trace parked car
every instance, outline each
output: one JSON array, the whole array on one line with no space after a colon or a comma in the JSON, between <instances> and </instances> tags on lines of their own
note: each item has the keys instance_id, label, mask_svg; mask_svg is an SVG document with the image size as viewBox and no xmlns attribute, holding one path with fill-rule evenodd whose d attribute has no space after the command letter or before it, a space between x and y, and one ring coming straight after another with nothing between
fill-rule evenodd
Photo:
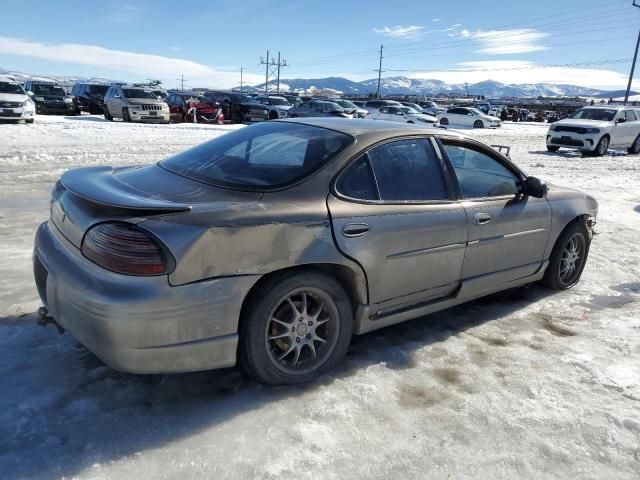
<instances>
[{"instance_id":1,"label":"parked car","mask_svg":"<svg viewBox=\"0 0 640 480\"><path fill-rule=\"evenodd\" d=\"M404 102L403 100L402 105L412 108L420 113L425 113L425 112L421 106L416 103L410 102Z\"/></svg>"},{"instance_id":2,"label":"parked car","mask_svg":"<svg viewBox=\"0 0 640 480\"><path fill-rule=\"evenodd\" d=\"M222 109L223 113L225 119L237 124L245 122L255 122L268 120L269 110L267 106L259 104L254 97L241 93L222 91L205 92L204 96L210 101L219 104Z\"/></svg>"},{"instance_id":3,"label":"parked car","mask_svg":"<svg viewBox=\"0 0 640 480\"><path fill-rule=\"evenodd\" d=\"M286 98L279 96L257 96L256 99L258 103L265 105L269 107L268 116L270 120L282 118L286 118L288 115L288 111L293 107Z\"/></svg>"},{"instance_id":4,"label":"parked car","mask_svg":"<svg viewBox=\"0 0 640 480\"><path fill-rule=\"evenodd\" d=\"M164 101L168 104L170 113L170 120L174 122L193 122L195 113L197 123L224 124L224 116L218 104L211 104L208 99L198 92L191 92L179 91L181 92L169 94Z\"/></svg>"},{"instance_id":5,"label":"parked car","mask_svg":"<svg viewBox=\"0 0 640 480\"><path fill-rule=\"evenodd\" d=\"M545 186L543 182L522 172L511 160L483 143L451 131L387 122L316 118L264 122L230 132L161 162L139 167L88 167L67 171L53 188L49 220L37 228L33 258L36 286L44 306L40 311L40 324L57 323L112 367L131 373L179 372L229 367L239 363L260 382L275 385L308 382L342 362L353 334L361 334L463 303L493 292L538 281L553 289L567 289L577 284L585 266L597 210L596 199L572 189Z\"/></svg>"},{"instance_id":6,"label":"parked car","mask_svg":"<svg viewBox=\"0 0 640 480\"><path fill-rule=\"evenodd\" d=\"M79 113L83 111L93 114L104 114L104 96L109 88L109 85L94 83L77 82L73 87L71 91L71 95L77 112Z\"/></svg>"},{"instance_id":7,"label":"parked car","mask_svg":"<svg viewBox=\"0 0 640 480\"><path fill-rule=\"evenodd\" d=\"M422 108L424 113L430 114L436 116L441 113L445 113L447 109L440 106L432 101L423 101L418 103Z\"/></svg>"},{"instance_id":8,"label":"parked car","mask_svg":"<svg viewBox=\"0 0 640 480\"><path fill-rule=\"evenodd\" d=\"M466 126L476 128L501 127L502 123L500 119L496 117L490 116L474 108L468 107L454 107L449 109L444 113L438 114L439 123L444 126L449 125Z\"/></svg>"},{"instance_id":9,"label":"parked car","mask_svg":"<svg viewBox=\"0 0 640 480\"><path fill-rule=\"evenodd\" d=\"M110 87L104 98L104 117L111 121L115 118L120 118L125 122L163 123L168 124L170 121L170 115L169 108L166 102L159 100L157 96L148 88L125 85L116 85Z\"/></svg>"},{"instance_id":10,"label":"parked car","mask_svg":"<svg viewBox=\"0 0 640 480\"><path fill-rule=\"evenodd\" d=\"M289 110L289 117L293 118L298 117L332 117L353 118L353 115L345 113L344 109L336 103L322 100L311 100L294 107Z\"/></svg>"},{"instance_id":11,"label":"parked car","mask_svg":"<svg viewBox=\"0 0 640 480\"><path fill-rule=\"evenodd\" d=\"M36 114L50 114L75 115L78 113L72 97L59 85L53 82L37 81L30 80L25 82L24 89L31 98L35 105Z\"/></svg>"},{"instance_id":12,"label":"parked car","mask_svg":"<svg viewBox=\"0 0 640 480\"><path fill-rule=\"evenodd\" d=\"M11 77L0 75L0 121L23 121L26 123L33 123L35 114L35 107L34 103L26 93L21 85Z\"/></svg>"},{"instance_id":13,"label":"parked car","mask_svg":"<svg viewBox=\"0 0 640 480\"><path fill-rule=\"evenodd\" d=\"M437 126L438 119L436 117L423 114L414 109L407 106L387 106L379 108L377 112L370 114L368 118L375 120L384 120L409 123L417 123L428 124L431 126Z\"/></svg>"},{"instance_id":14,"label":"parked car","mask_svg":"<svg viewBox=\"0 0 640 480\"><path fill-rule=\"evenodd\" d=\"M625 149L632 154L640 154L640 110L627 107L605 106L592 106L579 109L569 118L554 122L549 128L546 139L547 149L553 152L558 151L560 147L575 149L598 156L604 155L609 148L616 149Z\"/></svg>"},{"instance_id":15,"label":"parked car","mask_svg":"<svg viewBox=\"0 0 640 480\"><path fill-rule=\"evenodd\" d=\"M292 106L296 106L303 102L302 101L298 95L284 94L280 96L282 96L287 99L287 100Z\"/></svg>"},{"instance_id":16,"label":"parked car","mask_svg":"<svg viewBox=\"0 0 640 480\"><path fill-rule=\"evenodd\" d=\"M353 116L353 118L365 118L369 115L369 111L357 105L349 100L337 98L329 98L326 100L337 104L343 108L343 112Z\"/></svg>"},{"instance_id":17,"label":"parked car","mask_svg":"<svg viewBox=\"0 0 640 480\"><path fill-rule=\"evenodd\" d=\"M370 100L365 103L363 107L365 109L371 114L376 113L381 107L390 106L402 106L402 103L392 100Z\"/></svg>"}]
</instances>

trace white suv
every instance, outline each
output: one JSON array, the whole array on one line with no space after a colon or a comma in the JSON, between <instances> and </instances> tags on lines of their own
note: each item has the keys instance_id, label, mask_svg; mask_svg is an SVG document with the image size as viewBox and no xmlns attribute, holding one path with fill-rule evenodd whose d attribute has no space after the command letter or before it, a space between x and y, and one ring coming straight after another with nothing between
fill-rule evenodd
<instances>
[{"instance_id":1,"label":"white suv","mask_svg":"<svg viewBox=\"0 0 640 480\"><path fill-rule=\"evenodd\" d=\"M555 122L549 128L546 138L547 150L554 152L563 147L579 150L599 156L604 155L609 148L618 149L627 149L629 153L636 154L640 153L640 111L629 107L607 106L593 106L583 108L577 111L569 118Z\"/></svg>"},{"instance_id":2,"label":"white suv","mask_svg":"<svg viewBox=\"0 0 640 480\"><path fill-rule=\"evenodd\" d=\"M18 121L23 120L27 123L33 123L35 114L35 106L33 102L26 93L20 84L10 77L4 76L0 76L0 120Z\"/></svg>"}]
</instances>

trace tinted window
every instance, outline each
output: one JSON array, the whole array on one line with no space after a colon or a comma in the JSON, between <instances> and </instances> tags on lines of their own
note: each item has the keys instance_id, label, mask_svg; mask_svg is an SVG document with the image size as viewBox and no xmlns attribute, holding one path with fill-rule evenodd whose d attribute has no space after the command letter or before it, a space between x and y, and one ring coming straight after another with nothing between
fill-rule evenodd
<instances>
[{"instance_id":1,"label":"tinted window","mask_svg":"<svg viewBox=\"0 0 640 480\"><path fill-rule=\"evenodd\" d=\"M367 156L363 156L348 167L344 174L342 174L336 186L338 192L348 197L356 199L373 200L379 199Z\"/></svg>"},{"instance_id":2,"label":"tinted window","mask_svg":"<svg viewBox=\"0 0 640 480\"><path fill-rule=\"evenodd\" d=\"M36 95L65 95L65 90L61 87L56 85L44 84L37 84L33 86L33 90Z\"/></svg>"},{"instance_id":3,"label":"tinted window","mask_svg":"<svg viewBox=\"0 0 640 480\"><path fill-rule=\"evenodd\" d=\"M579 119L593 120L606 121L612 121L615 116L617 112L616 110L603 109L595 108L581 108L568 118Z\"/></svg>"},{"instance_id":4,"label":"tinted window","mask_svg":"<svg viewBox=\"0 0 640 480\"><path fill-rule=\"evenodd\" d=\"M246 127L224 135L165 160L160 165L180 175L215 185L237 188L256 189L283 186L304 178L330 161L353 141L352 137L330 130L305 125L268 122Z\"/></svg>"},{"instance_id":5,"label":"tinted window","mask_svg":"<svg viewBox=\"0 0 640 480\"><path fill-rule=\"evenodd\" d=\"M107 86L93 85L89 87L89 93L93 95L104 95L107 90L109 87Z\"/></svg>"},{"instance_id":6,"label":"tinted window","mask_svg":"<svg viewBox=\"0 0 640 480\"><path fill-rule=\"evenodd\" d=\"M632 110L627 110L626 113L626 120L629 121L635 121L637 120L635 112L631 111Z\"/></svg>"},{"instance_id":7,"label":"tinted window","mask_svg":"<svg viewBox=\"0 0 640 480\"><path fill-rule=\"evenodd\" d=\"M457 145L444 145L445 150L452 164L464 198L478 198L508 195L514 195L518 193L518 181L515 175L507 168L490 156L475 150Z\"/></svg>"},{"instance_id":8,"label":"tinted window","mask_svg":"<svg viewBox=\"0 0 640 480\"><path fill-rule=\"evenodd\" d=\"M123 91L123 97L127 98L150 99L157 100L157 98L151 91L147 90L140 89L134 88L124 88Z\"/></svg>"},{"instance_id":9,"label":"tinted window","mask_svg":"<svg viewBox=\"0 0 640 480\"><path fill-rule=\"evenodd\" d=\"M0 93L13 94L20 94L24 95L24 93L21 86L17 83L0 81Z\"/></svg>"},{"instance_id":10,"label":"tinted window","mask_svg":"<svg viewBox=\"0 0 640 480\"><path fill-rule=\"evenodd\" d=\"M412 139L392 142L373 148L367 154L377 181L381 200L393 201L404 200L411 200L415 201L448 199L440 162L435 153L430 141L422 139Z\"/></svg>"}]
</instances>

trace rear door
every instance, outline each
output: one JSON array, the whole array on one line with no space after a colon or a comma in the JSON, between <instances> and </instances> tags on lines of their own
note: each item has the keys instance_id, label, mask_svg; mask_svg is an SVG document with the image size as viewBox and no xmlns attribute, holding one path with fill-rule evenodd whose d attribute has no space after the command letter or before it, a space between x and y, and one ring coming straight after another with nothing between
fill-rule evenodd
<instances>
[{"instance_id":1,"label":"rear door","mask_svg":"<svg viewBox=\"0 0 640 480\"><path fill-rule=\"evenodd\" d=\"M443 149L457 181L458 195L462 197L468 221L468 242L461 276L463 281L484 275L495 275L505 282L533 274L542 265L551 223L550 207L546 199L520 195L523 176L511 163L489 147L469 140L442 139Z\"/></svg>"},{"instance_id":2,"label":"rear door","mask_svg":"<svg viewBox=\"0 0 640 480\"><path fill-rule=\"evenodd\" d=\"M367 273L371 311L375 315L451 294L458 287L467 238L467 218L463 206L456 201L452 184L434 140L424 137L414 137L390 141L373 147L354 160L339 176L327 201L337 246L347 256L358 262Z\"/></svg>"}]
</instances>

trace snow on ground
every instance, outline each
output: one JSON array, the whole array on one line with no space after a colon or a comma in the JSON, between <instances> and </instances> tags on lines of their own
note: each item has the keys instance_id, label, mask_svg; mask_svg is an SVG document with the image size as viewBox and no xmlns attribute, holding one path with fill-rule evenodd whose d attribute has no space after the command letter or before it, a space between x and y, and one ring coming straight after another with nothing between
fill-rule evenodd
<instances>
[{"instance_id":1,"label":"snow on ground","mask_svg":"<svg viewBox=\"0 0 640 480\"><path fill-rule=\"evenodd\" d=\"M234 128L185 125L156 126L109 123L96 116L74 117L38 117L35 125L0 125L0 471L2 478L158 479L163 478L399 478L456 479L501 478L588 479L597 478L638 479L640 472L640 157L614 154L596 160L573 153L548 154L544 144L545 125L507 124L501 129L465 131L491 143L512 144L512 158L528 173L593 194L601 202L597 231L581 284L568 292L554 293L535 286L519 288L355 339L344 366L310 386L272 389L257 385L237 370L161 376L133 376L111 370L69 336L34 325L38 302L31 275L30 258L34 229L47 215L48 193L56 177L66 169L79 165L144 163L154 161Z\"/></svg>"}]
</instances>

